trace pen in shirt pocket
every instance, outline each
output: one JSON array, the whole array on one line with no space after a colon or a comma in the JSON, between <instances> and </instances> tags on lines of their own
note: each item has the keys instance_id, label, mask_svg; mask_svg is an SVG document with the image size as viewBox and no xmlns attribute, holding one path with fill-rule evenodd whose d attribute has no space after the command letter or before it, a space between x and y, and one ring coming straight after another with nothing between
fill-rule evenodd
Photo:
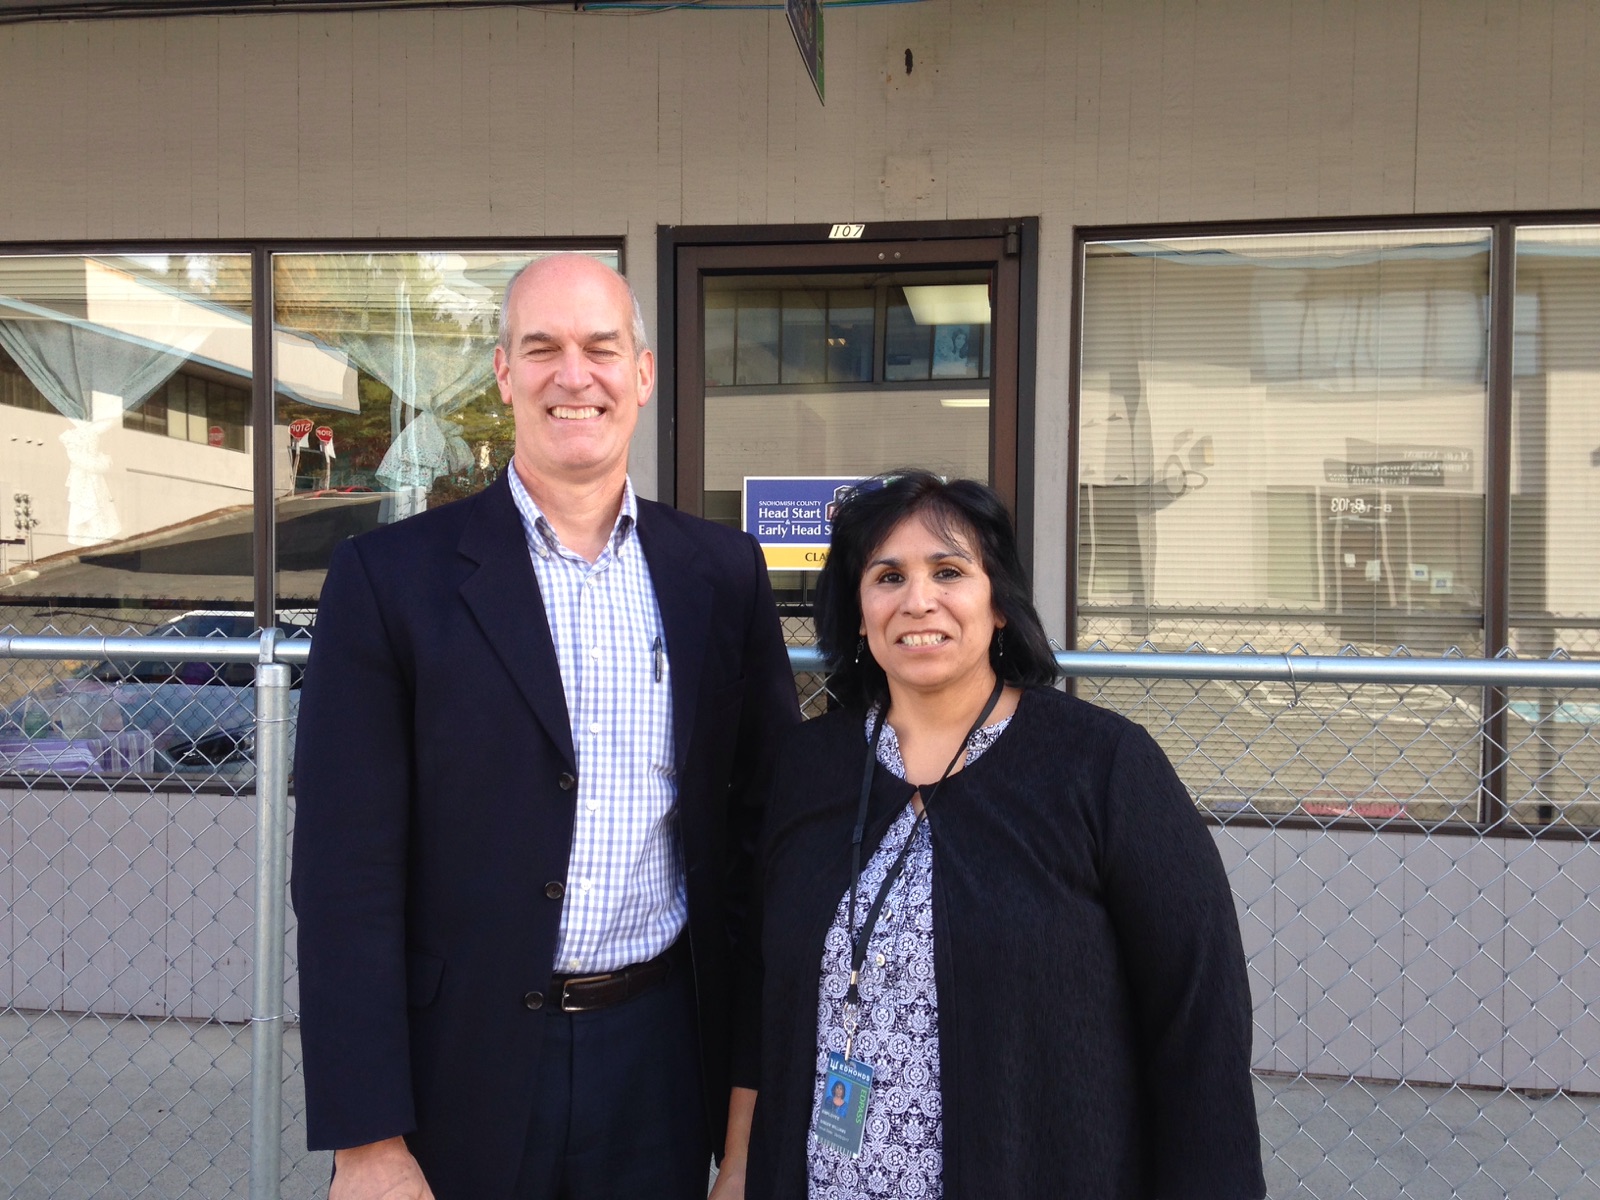
<instances>
[{"instance_id":1,"label":"pen in shirt pocket","mask_svg":"<svg viewBox=\"0 0 1600 1200\"><path fill-rule=\"evenodd\" d=\"M654 679L657 684L663 680L664 664L664 648L662 639L660 635L655 635L652 648Z\"/></svg>"}]
</instances>

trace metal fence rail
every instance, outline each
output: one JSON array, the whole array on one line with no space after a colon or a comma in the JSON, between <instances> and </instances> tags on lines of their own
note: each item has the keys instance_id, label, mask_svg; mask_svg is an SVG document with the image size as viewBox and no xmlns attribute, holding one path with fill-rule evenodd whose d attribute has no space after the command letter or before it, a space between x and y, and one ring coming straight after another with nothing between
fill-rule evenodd
<instances>
[{"instance_id":1,"label":"metal fence rail","mask_svg":"<svg viewBox=\"0 0 1600 1200\"><path fill-rule=\"evenodd\" d=\"M1208 815L1230 874L1245 940L1255 1009L1254 1067L1272 1197L1571 1197L1600 1192L1600 662L1245 654L1084 652L1060 656L1079 693L1135 717L1159 738ZM305 1154L292 913L286 907L288 788L298 681L308 642L260 639L0 636L0 1190L16 1196L321 1196L327 1186L327 1156ZM827 701L814 649L790 650L803 702L814 712Z\"/></svg>"}]
</instances>

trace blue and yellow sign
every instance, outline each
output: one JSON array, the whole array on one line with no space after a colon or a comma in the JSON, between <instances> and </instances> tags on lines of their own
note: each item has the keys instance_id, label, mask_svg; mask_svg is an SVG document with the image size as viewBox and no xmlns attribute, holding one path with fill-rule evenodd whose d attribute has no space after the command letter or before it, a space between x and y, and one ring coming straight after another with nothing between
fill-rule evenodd
<instances>
[{"instance_id":1,"label":"blue and yellow sign","mask_svg":"<svg viewBox=\"0 0 1600 1200\"><path fill-rule=\"evenodd\" d=\"M836 477L783 476L775 477L745 477L743 485L743 528L761 544L769 569L820 571L825 563L832 530L833 507L852 488L861 482L858 478Z\"/></svg>"}]
</instances>

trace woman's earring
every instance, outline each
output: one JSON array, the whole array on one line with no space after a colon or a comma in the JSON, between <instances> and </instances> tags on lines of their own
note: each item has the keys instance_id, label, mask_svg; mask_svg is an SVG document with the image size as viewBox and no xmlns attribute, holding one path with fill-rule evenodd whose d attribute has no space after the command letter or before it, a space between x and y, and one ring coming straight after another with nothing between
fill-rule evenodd
<instances>
[{"instance_id":1,"label":"woman's earring","mask_svg":"<svg viewBox=\"0 0 1600 1200\"><path fill-rule=\"evenodd\" d=\"M858 637L858 642L855 654L855 663L859 664L866 646L865 636L863 635Z\"/></svg>"},{"instance_id":2,"label":"woman's earring","mask_svg":"<svg viewBox=\"0 0 1600 1200\"><path fill-rule=\"evenodd\" d=\"M1004 640L1004 626L997 631L997 650L996 654L997 658L1003 658L1005 653Z\"/></svg>"}]
</instances>

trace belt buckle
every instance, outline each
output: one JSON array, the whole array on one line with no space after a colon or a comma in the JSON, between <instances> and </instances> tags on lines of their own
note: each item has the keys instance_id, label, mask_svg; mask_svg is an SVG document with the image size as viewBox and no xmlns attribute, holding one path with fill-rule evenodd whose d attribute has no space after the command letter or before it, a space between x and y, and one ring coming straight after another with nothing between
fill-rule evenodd
<instances>
[{"instance_id":1,"label":"belt buckle","mask_svg":"<svg viewBox=\"0 0 1600 1200\"><path fill-rule=\"evenodd\" d=\"M610 972L595 975L570 977L563 980L559 1002L560 1011L573 1013L589 1011L599 1006L572 999L569 990L575 983L581 985L604 982L613 978L618 973Z\"/></svg>"}]
</instances>

